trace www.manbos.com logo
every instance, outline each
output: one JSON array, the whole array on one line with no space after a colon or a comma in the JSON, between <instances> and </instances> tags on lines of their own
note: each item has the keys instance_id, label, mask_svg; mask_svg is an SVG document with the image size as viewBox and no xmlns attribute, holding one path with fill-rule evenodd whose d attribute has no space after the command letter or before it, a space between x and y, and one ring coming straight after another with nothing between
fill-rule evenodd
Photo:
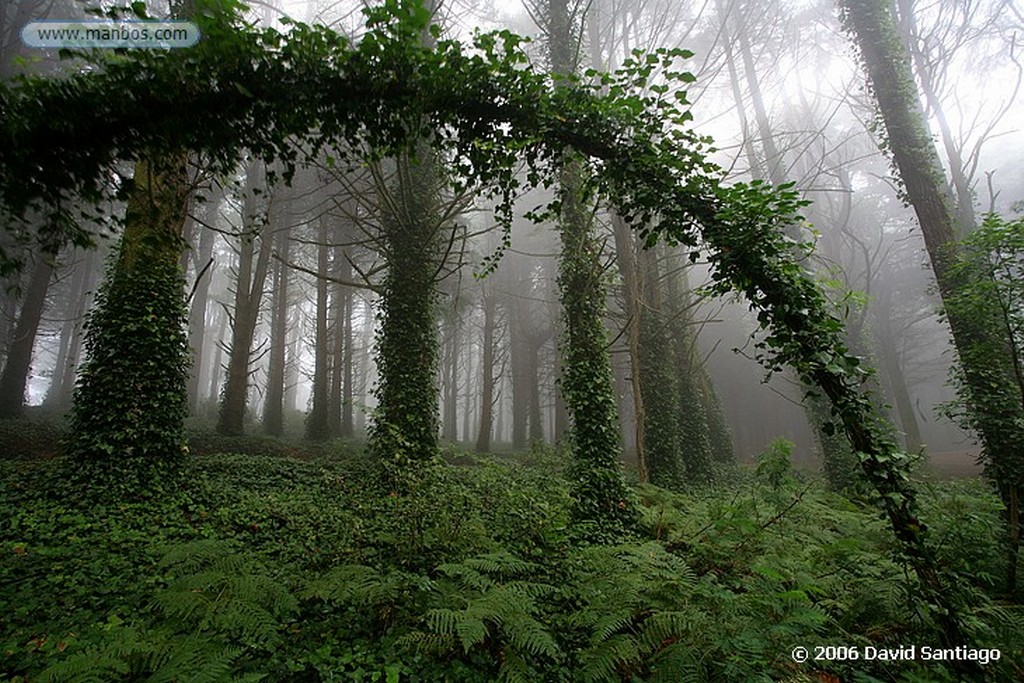
<instances>
[{"instance_id":1,"label":"www.manbos.com logo","mask_svg":"<svg viewBox=\"0 0 1024 683\"><path fill-rule=\"evenodd\" d=\"M39 21L27 23L21 31L21 39L26 46L36 48L182 48L194 46L201 37L199 29L194 23L183 21L149 21L129 20L121 21L99 20L78 20L74 21Z\"/></svg>"}]
</instances>

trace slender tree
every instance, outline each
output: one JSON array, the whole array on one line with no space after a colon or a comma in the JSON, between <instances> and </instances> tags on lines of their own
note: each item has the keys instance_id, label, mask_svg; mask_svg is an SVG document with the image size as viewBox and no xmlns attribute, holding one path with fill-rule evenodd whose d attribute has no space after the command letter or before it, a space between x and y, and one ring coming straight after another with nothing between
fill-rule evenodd
<instances>
[{"instance_id":1,"label":"slender tree","mask_svg":"<svg viewBox=\"0 0 1024 683\"><path fill-rule=\"evenodd\" d=\"M25 400L25 392L32 361L32 356L40 321L44 311L47 293L55 270L54 257L44 254L37 257L27 288L7 354L3 372L0 376L0 417L18 417L22 412Z\"/></svg>"},{"instance_id":2,"label":"slender tree","mask_svg":"<svg viewBox=\"0 0 1024 683\"><path fill-rule=\"evenodd\" d=\"M892 6L888 0L839 0L842 20L857 46L881 116L886 147L891 153L906 199L915 210L941 296L944 300L955 297L965 284L962 272L950 267L956 256L956 219L943 169L925 119L906 50L897 31ZM947 319L962 366L965 386L977 414L975 423L991 473L1009 512L1007 521L1013 543L1019 543L1021 522L1020 501L1024 492L1023 473L1017 455L1024 440L1024 405L1003 400L1000 391L993 391L993 376L1005 378L995 386L1013 383L1015 375L1010 349L1012 342L1004 338L1001 352L987 354L985 364L977 363L973 348L989 344L990 327L972 316L965 316L955 309L948 309Z\"/></svg>"},{"instance_id":3,"label":"slender tree","mask_svg":"<svg viewBox=\"0 0 1024 683\"><path fill-rule=\"evenodd\" d=\"M217 429L220 434L236 435L243 434L250 387L253 340L260 313L265 284L271 258L274 228L278 227L276 220L280 203L275 201L276 193L270 192L271 206L264 206L259 197L266 192L264 187L266 174L262 162L256 162L250 166L246 174L246 183L242 201L242 230L239 246L239 263L236 276L229 355Z\"/></svg>"}]
</instances>

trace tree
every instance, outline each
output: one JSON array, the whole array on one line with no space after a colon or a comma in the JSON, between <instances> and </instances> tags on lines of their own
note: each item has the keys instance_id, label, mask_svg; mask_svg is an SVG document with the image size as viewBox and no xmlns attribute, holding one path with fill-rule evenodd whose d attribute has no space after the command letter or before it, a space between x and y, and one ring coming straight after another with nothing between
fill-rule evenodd
<instances>
[{"instance_id":1,"label":"tree","mask_svg":"<svg viewBox=\"0 0 1024 683\"><path fill-rule=\"evenodd\" d=\"M629 521L635 513L623 477L620 457L621 449L611 369L603 318L606 297L601 259L602 244L594 233L594 216L585 168L577 152L567 148L558 161L558 229L562 247L559 259L558 284L563 311L564 335L561 341L561 392L572 421L571 436L574 507L575 518L611 529ZM583 5L569 0L548 0L536 14L543 17L549 64L556 82L565 84L578 68L579 20Z\"/></svg>"},{"instance_id":2,"label":"tree","mask_svg":"<svg viewBox=\"0 0 1024 683\"><path fill-rule=\"evenodd\" d=\"M25 400L24 396L32 359L32 355L40 322L46 302L46 297L55 268L53 257L44 254L37 257L27 288L25 298L20 309L12 340L9 346L3 372L0 376L0 417L15 417L21 415Z\"/></svg>"},{"instance_id":3,"label":"tree","mask_svg":"<svg viewBox=\"0 0 1024 683\"><path fill-rule=\"evenodd\" d=\"M243 433L250 383L253 339L259 317L271 256L274 230L279 228L280 198L274 191L266 189L266 170L261 162L254 162L246 171L245 188L242 195L238 269L236 273L229 356L217 427L219 434L238 435ZM269 204L260 201L260 195L270 191Z\"/></svg>"},{"instance_id":4,"label":"tree","mask_svg":"<svg viewBox=\"0 0 1024 683\"><path fill-rule=\"evenodd\" d=\"M958 370L954 376L959 400L948 410L965 427L984 434L992 415L1011 413L1004 406L1013 406L1019 414L1024 414L1024 219L1006 221L992 213L985 215L981 227L964 240L951 267L951 275L964 284L945 299L945 315L968 320L983 333L971 337L970 344L960 348ZM1004 501L1010 534L1007 590L1012 593L1016 589L1019 552L1021 540L1020 509L1024 495L1024 438L1011 453L988 453L989 443L983 443L983 456L986 460L986 473L996 484ZM985 380L987 390L983 393L972 390L966 367L976 368L974 382ZM1001 358L1008 350L1012 372L1009 377L1004 372ZM1013 423L1000 426L1010 433L1022 434L1024 427Z\"/></svg>"},{"instance_id":5,"label":"tree","mask_svg":"<svg viewBox=\"0 0 1024 683\"><path fill-rule=\"evenodd\" d=\"M328 216L320 215L317 225L317 268L315 314L314 369L310 409L305 422L305 438L312 441L325 441L330 437L329 422L329 381L330 377L328 337L328 275L330 251Z\"/></svg>"},{"instance_id":6,"label":"tree","mask_svg":"<svg viewBox=\"0 0 1024 683\"><path fill-rule=\"evenodd\" d=\"M182 424L188 411L186 393L188 348L185 330L184 281L179 263L190 188L183 154L151 158L137 163L126 213L124 231L88 319L85 346L87 356L79 376L69 428L68 452L84 482L110 496L139 497L165 486L179 473L187 452Z\"/></svg>"},{"instance_id":7,"label":"tree","mask_svg":"<svg viewBox=\"0 0 1024 683\"><path fill-rule=\"evenodd\" d=\"M288 344L288 321L291 273L288 265L291 240L288 228L283 228L276 235L276 258L273 266L272 285L270 346L267 378L266 397L263 412L263 429L269 436L282 436L284 432L284 402Z\"/></svg>"},{"instance_id":8,"label":"tree","mask_svg":"<svg viewBox=\"0 0 1024 683\"><path fill-rule=\"evenodd\" d=\"M908 460L892 440L862 383L864 371L845 343L842 322L834 316L822 289L806 275L782 229L798 221L799 201L793 192L759 183L724 184L721 170L707 159L707 142L687 126L692 116L683 90L637 94L636 82L645 83L651 58L673 73L676 87L694 78L677 67L682 50L657 50L594 85L560 80L556 85L529 68L518 38L507 33L478 36L472 55L454 40L420 47L406 38L424 30L429 19L413 8L391 6L371 13L378 31L354 47L327 29L306 27L286 38L275 33L248 34L220 17L197 16L206 37L187 57L138 51L55 83L31 81L14 93L0 85L0 100L14 124L4 128L0 156L0 196L8 212L23 216L33 205L67 218L58 198L72 190L90 200L101 196L103 172L117 156L139 156L151 149L207 151L213 171L228 172L242 141L266 158L294 159L293 135L307 135L313 152L344 137L385 154L428 144L439 148L466 177L497 185L497 214L509 226L520 160L528 161L528 180L566 180L566 150L571 150L599 193L643 236L653 230L699 255L702 248L711 266L713 291L743 293L763 327L762 361L774 371L788 365L827 397L891 526L899 553L915 571L918 597L932 606L941 642L950 647L970 643L958 601L938 566L927 526L918 517L916 493L907 476ZM573 446L618 444L603 337L599 311L585 289L578 299L566 303L566 317L582 323L565 347L597 352L566 361L566 393L582 379L595 381L573 400L592 413L593 440ZM592 460L575 463L578 501L596 500L578 519L596 515L599 527L615 528L629 504L606 506L623 483L616 457L583 450ZM571 294L574 284L595 285L591 277L594 250L586 236L563 230L567 255L562 287ZM583 220L589 213L579 198L563 190L553 211ZM341 96L354 90L372 92L373 108ZM206 78L181 84L181 68L201 69ZM438 131L457 130L458 134L421 137L424 118ZM47 123L70 109L78 113L55 131ZM404 362L412 359L409 349L394 348ZM382 69L393 76L380 91ZM379 26L397 26L399 40ZM433 380L430 354L423 377ZM131 88L133 98L112 97ZM185 106L198 96L202 108ZM395 278L394 287L411 286Z\"/></svg>"},{"instance_id":9,"label":"tree","mask_svg":"<svg viewBox=\"0 0 1024 683\"><path fill-rule=\"evenodd\" d=\"M884 128L884 145L891 152L906 201L914 207L943 302L956 298L968 284L963 270L953 268L956 258L956 218L950 200L947 182L924 116L906 51L897 32L891 4L885 0L840 0L842 20L857 46L877 103ZM1024 440L1024 405L1003 401L999 386L1013 383L1012 340L1003 335L996 342L1001 351L986 355L987 365L979 365L971 349L989 343L986 338L993 328L975 316L965 316L955 309L947 309L947 318L955 347L960 358L964 390L970 393L970 404L985 407L976 413L974 420L991 472L1004 475L1015 470L1020 445ZM1013 510L1015 516L1009 519L1010 535L1019 537L1020 509L1009 497L1019 490L1018 478L996 482L1008 510ZM993 384L993 376L1003 378Z\"/></svg>"},{"instance_id":10,"label":"tree","mask_svg":"<svg viewBox=\"0 0 1024 683\"><path fill-rule=\"evenodd\" d=\"M205 347L210 285L215 267L213 256L217 234L212 227L216 222L223 197L221 192L217 190L212 197L208 197L199 209L200 218L196 222L200 235L198 244L195 248L196 280L193 286L192 302L189 315L189 341L192 352L192 362L189 375L188 390L190 409L193 414L197 412L200 402L200 379L203 373L203 360Z\"/></svg>"}]
</instances>

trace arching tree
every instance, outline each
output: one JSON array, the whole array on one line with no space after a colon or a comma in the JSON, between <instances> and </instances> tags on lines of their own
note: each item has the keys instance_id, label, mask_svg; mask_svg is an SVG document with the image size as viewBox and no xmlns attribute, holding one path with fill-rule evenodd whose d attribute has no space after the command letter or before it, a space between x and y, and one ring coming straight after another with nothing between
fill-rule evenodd
<instances>
[{"instance_id":1,"label":"arching tree","mask_svg":"<svg viewBox=\"0 0 1024 683\"><path fill-rule=\"evenodd\" d=\"M720 171L706 160L706 142L686 127L691 116L683 91L635 94L652 58L685 82L689 76L678 70L679 51L658 50L595 85L551 80L527 68L516 38L508 33L479 36L473 55L453 40L426 47L417 40L429 19L413 8L371 13L374 31L354 47L326 29L302 27L287 38L271 31L242 32L204 16L197 17L206 39L186 56L140 52L59 82L31 82L18 90L0 89L0 102L16 124L0 131L0 196L9 213L20 217L32 206L53 216L63 216L59 198L70 191L89 199L102 195L104 171L114 158L174 158L173 150L205 150L217 172L229 171L241 144L265 159L294 159L293 135L307 135L312 148L341 137L387 153L427 144L443 149L457 175L496 184L498 216L509 222L513 195L522 187L516 172L524 158L535 183L560 177L568 148L593 171L588 188L608 199L630 225L656 231L696 252L705 243L715 290L742 292L765 330L763 361L773 369L791 365L802 380L819 387L845 431L896 537L897 547L918 578L918 595L932 606L942 643L958 647L970 641L960 617L962 608L937 566L927 527L918 517L915 489L908 482L906 457L892 440L862 387L860 361L846 349L842 323L831 314L826 298L798 263L783 228L795 222L800 204L792 194L760 184L725 186ZM174 162L137 172L136 182L160 200L145 225L166 227L160 235L171 236L185 207ZM574 482L578 500L592 500L597 523L611 530L617 526L622 490L603 465L606 454L584 453L595 465ZM170 238L129 242L124 268L141 277L155 271L135 269L149 244L160 244L146 265L166 263ZM174 286L150 295L162 304L180 300L180 275ZM95 410L107 397L82 395L82 411ZM180 80L182 68L203 70L202 83ZM115 449L97 455L108 462L124 464L125 453ZM428 122L437 135L425 139L409 122ZM181 358L186 353L180 313L166 317L179 325ZM184 370L173 389L184 411ZM558 211L581 211L581 205L566 205L564 194ZM76 111L75 119L59 119L57 112ZM108 434L106 425L96 424L96 434ZM132 99L110 96L131 90Z\"/></svg>"}]
</instances>

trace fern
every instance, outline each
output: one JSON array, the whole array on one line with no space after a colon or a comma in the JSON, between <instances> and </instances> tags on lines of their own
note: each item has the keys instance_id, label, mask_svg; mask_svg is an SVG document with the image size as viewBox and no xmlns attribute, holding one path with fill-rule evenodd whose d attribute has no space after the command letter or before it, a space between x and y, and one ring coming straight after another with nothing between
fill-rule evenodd
<instances>
[{"instance_id":1,"label":"fern","mask_svg":"<svg viewBox=\"0 0 1024 683\"><path fill-rule=\"evenodd\" d=\"M175 548L164 558L163 565L179 575L172 578L167 587L155 595L155 602L169 619L189 632L202 633L212 632L233 641L262 648L271 648L280 641L279 627L283 619L297 609L297 602L287 589L265 574L255 562L234 552L228 544L201 541Z\"/></svg>"},{"instance_id":2,"label":"fern","mask_svg":"<svg viewBox=\"0 0 1024 683\"><path fill-rule=\"evenodd\" d=\"M401 642L419 647L422 651L446 644L459 646L466 653L479 649L486 649L498 654L500 665L497 675L500 680L517 681L536 681L538 675L529 663L538 657L553 658L559 656L559 649L553 637L537 618L540 608L539 600L555 591L552 586L523 578L538 570L537 566L505 552L481 555L458 563L441 564L437 569L442 576L431 587L432 599L443 606L427 610L424 621L427 632L418 632L405 637Z\"/></svg>"},{"instance_id":3,"label":"fern","mask_svg":"<svg viewBox=\"0 0 1024 683\"><path fill-rule=\"evenodd\" d=\"M569 618L569 623L583 629L588 635L589 645L580 652L581 678L588 681L615 680L633 672L646 671L662 650L679 641L697 640L705 617L690 607L695 580L692 571L681 559L667 552L660 543L650 542L641 545L632 544L590 548L577 555L575 572L571 580L570 589L575 600L581 603L580 609ZM683 662L662 658L661 668L665 670L685 668L692 665L692 657Z\"/></svg>"}]
</instances>

